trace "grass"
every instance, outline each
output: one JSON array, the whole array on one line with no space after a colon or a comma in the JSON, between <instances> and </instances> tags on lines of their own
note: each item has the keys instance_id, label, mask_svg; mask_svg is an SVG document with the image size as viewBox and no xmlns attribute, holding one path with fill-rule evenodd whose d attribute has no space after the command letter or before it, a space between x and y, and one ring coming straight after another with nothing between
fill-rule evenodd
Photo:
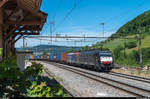
<instances>
[{"instance_id":1,"label":"grass","mask_svg":"<svg viewBox=\"0 0 150 99\"><path fill-rule=\"evenodd\" d=\"M144 39L142 39L142 48L146 48L150 47L150 35L146 35ZM127 53L129 53L133 51L134 50L138 50L139 46L139 42L137 42L137 47L131 49L127 49Z\"/></svg>"},{"instance_id":2,"label":"grass","mask_svg":"<svg viewBox=\"0 0 150 99\"><path fill-rule=\"evenodd\" d=\"M119 47L119 45L124 46L125 40L122 38L118 39L116 39L105 43L103 47L105 48L109 48L112 52L114 48L115 49L118 45ZM150 35L145 35L144 39L142 39L142 48L146 48L150 47ZM136 47L129 49L126 48L125 50L127 54L128 54L134 50L138 50L139 46L139 42L137 42L137 47ZM137 35L130 35L132 36L127 36L127 38L133 38ZM129 40L126 40L127 43Z\"/></svg>"},{"instance_id":3,"label":"grass","mask_svg":"<svg viewBox=\"0 0 150 99\"><path fill-rule=\"evenodd\" d=\"M120 45L124 47L125 40L124 39L124 38L118 38L120 39L116 39L106 42L103 47L106 48L108 48L112 51L118 46ZM150 47L150 35L146 34L141 35L143 36L142 43L142 48L146 48ZM120 64L125 65L130 67L131 66L136 67L140 65L137 63L132 62L132 59L131 61L127 59L128 60L125 59L117 62ZM130 49L126 48L125 51L127 55L128 53L128 55L134 50L136 50L136 52L139 48L139 41L137 41L137 47L132 48ZM146 59L145 61L143 58L143 66L144 66L149 63L150 63L150 59L148 60ZM138 35L130 35L132 36L127 36L126 38L134 38ZM126 42L127 42L131 39L127 39ZM124 52L124 50L121 51ZM129 64L126 64L127 63Z\"/></svg>"},{"instance_id":4,"label":"grass","mask_svg":"<svg viewBox=\"0 0 150 99\"><path fill-rule=\"evenodd\" d=\"M118 45L124 46L124 39L116 39L105 43L103 47L105 48L109 48L112 52L117 46L120 46Z\"/></svg>"}]
</instances>

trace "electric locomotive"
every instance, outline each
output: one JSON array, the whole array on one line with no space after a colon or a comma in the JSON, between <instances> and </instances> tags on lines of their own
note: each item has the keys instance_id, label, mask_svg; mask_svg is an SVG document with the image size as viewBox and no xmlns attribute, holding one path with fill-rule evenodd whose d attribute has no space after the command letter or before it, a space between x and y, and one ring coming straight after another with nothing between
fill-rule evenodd
<instances>
[{"instance_id":1,"label":"electric locomotive","mask_svg":"<svg viewBox=\"0 0 150 99\"><path fill-rule=\"evenodd\" d=\"M93 50L91 51L79 52L79 56L78 63L79 65L83 65L86 69L87 68L93 69L97 71L104 70L110 70L112 69L114 65L113 66L113 61L112 52L110 51L103 51L97 50Z\"/></svg>"}]
</instances>

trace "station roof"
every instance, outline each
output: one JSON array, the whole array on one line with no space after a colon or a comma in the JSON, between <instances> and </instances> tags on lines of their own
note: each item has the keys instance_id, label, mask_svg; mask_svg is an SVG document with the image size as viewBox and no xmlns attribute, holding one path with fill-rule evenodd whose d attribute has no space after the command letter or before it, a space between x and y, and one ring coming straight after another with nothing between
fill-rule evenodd
<instances>
[{"instance_id":1,"label":"station roof","mask_svg":"<svg viewBox=\"0 0 150 99\"><path fill-rule=\"evenodd\" d=\"M3 5L4 26L3 24L4 32L4 39L8 38L9 36L13 34L14 36L18 35L18 34L23 36L24 35L39 35L41 30L42 30L43 26L46 21L47 15L49 15L45 13L40 10L42 0L2 0L0 2L4 1L8 1Z\"/></svg>"}]
</instances>

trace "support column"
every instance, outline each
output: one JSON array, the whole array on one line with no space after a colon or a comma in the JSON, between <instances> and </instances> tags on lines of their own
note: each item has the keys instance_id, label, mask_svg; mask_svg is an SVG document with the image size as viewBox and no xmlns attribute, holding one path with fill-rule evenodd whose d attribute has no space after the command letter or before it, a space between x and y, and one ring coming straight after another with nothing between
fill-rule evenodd
<instances>
[{"instance_id":1,"label":"support column","mask_svg":"<svg viewBox=\"0 0 150 99\"><path fill-rule=\"evenodd\" d=\"M13 45L11 42L11 51L13 56L16 57L16 52L15 47L15 43ZM16 38L12 38L12 42L15 42L15 39Z\"/></svg>"},{"instance_id":2,"label":"support column","mask_svg":"<svg viewBox=\"0 0 150 99\"><path fill-rule=\"evenodd\" d=\"M0 62L2 60L3 54L3 29L2 31L3 27L2 29L3 23L3 14L2 7L0 7Z\"/></svg>"}]
</instances>

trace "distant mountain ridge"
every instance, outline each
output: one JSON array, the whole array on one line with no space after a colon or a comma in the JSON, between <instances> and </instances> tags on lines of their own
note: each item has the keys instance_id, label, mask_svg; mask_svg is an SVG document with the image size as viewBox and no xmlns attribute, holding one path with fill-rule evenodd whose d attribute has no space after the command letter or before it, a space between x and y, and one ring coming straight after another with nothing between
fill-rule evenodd
<instances>
[{"instance_id":1,"label":"distant mountain ridge","mask_svg":"<svg viewBox=\"0 0 150 99\"><path fill-rule=\"evenodd\" d=\"M67 46L63 46L51 45L36 45L38 46L23 48L16 48L17 51L24 51L28 50L29 51L33 51L35 53L41 54L45 51L48 53L62 53L66 52L70 49L73 49L74 51L78 51L82 48L80 47Z\"/></svg>"}]
</instances>

